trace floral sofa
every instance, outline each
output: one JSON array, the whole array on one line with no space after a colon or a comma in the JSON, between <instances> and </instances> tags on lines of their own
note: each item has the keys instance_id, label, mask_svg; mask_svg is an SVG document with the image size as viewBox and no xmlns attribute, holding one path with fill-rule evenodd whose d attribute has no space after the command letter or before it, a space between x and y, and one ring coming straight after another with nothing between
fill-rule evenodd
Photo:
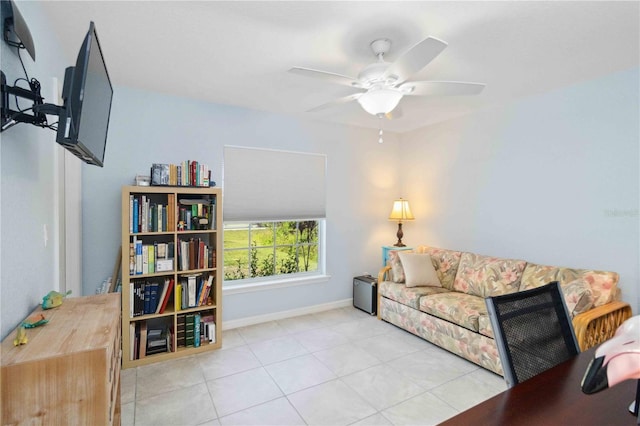
<instances>
[{"instance_id":1,"label":"floral sofa","mask_svg":"<svg viewBox=\"0 0 640 426\"><path fill-rule=\"evenodd\" d=\"M500 258L425 246L421 246L414 250L390 251L387 265L380 271L378 279L378 318L389 322L498 374L503 374L484 298L534 288L553 281L559 281L570 313L581 350L594 346L611 337L619 325L632 314L629 305L620 301L620 292L617 286L619 275L613 272L579 269L534 264L521 260Z\"/></svg>"}]
</instances>

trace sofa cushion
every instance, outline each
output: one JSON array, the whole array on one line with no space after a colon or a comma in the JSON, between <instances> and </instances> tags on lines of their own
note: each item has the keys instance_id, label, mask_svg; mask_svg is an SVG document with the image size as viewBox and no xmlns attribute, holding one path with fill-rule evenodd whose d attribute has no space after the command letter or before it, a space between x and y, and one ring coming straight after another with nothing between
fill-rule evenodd
<instances>
[{"instance_id":1,"label":"sofa cushion","mask_svg":"<svg viewBox=\"0 0 640 426\"><path fill-rule=\"evenodd\" d=\"M478 331L478 319L479 315L487 313L486 306L483 298L468 294L456 292L452 292L435 294L421 297L420 302L420 310L424 312L438 317L459 325L473 331Z\"/></svg>"},{"instance_id":2,"label":"sofa cushion","mask_svg":"<svg viewBox=\"0 0 640 426\"><path fill-rule=\"evenodd\" d=\"M404 283L406 278L399 254L402 251L394 250L390 250L388 256L387 265L391 267L391 272L390 276L392 281L398 283ZM408 252L413 252L410 250L405 250Z\"/></svg>"},{"instance_id":3,"label":"sofa cushion","mask_svg":"<svg viewBox=\"0 0 640 426\"><path fill-rule=\"evenodd\" d=\"M569 283L561 285L561 289L564 297L567 308L572 318L573 317L580 313L590 310L593 306L594 298L590 286L584 279L578 279Z\"/></svg>"},{"instance_id":4,"label":"sofa cushion","mask_svg":"<svg viewBox=\"0 0 640 426\"><path fill-rule=\"evenodd\" d=\"M593 306L597 307L614 300L618 296L617 285L620 276L614 272L585 269L577 269L533 264L529 263L526 267L521 281L520 288L521 291L541 286L553 281L558 281L562 286L578 279L583 279L589 286L591 290L593 298Z\"/></svg>"},{"instance_id":5,"label":"sofa cushion","mask_svg":"<svg viewBox=\"0 0 640 426\"><path fill-rule=\"evenodd\" d=\"M478 318L478 332L483 335L494 339L493 329L491 325L490 316L487 314L481 314Z\"/></svg>"},{"instance_id":6,"label":"sofa cushion","mask_svg":"<svg viewBox=\"0 0 640 426\"><path fill-rule=\"evenodd\" d=\"M438 287L442 287L437 274L430 257L428 254L419 254L415 253L399 252L398 254L401 261L405 276L405 283L407 287L417 287L421 286Z\"/></svg>"},{"instance_id":7,"label":"sofa cushion","mask_svg":"<svg viewBox=\"0 0 640 426\"><path fill-rule=\"evenodd\" d=\"M612 301L617 294L617 284L620 276L614 272L582 269L560 268L558 276L558 281L562 284L568 283L580 278L589 284L593 297L593 306L597 307Z\"/></svg>"},{"instance_id":8,"label":"sofa cushion","mask_svg":"<svg viewBox=\"0 0 640 426\"><path fill-rule=\"evenodd\" d=\"M536 288L549 283L553 281L557 281L557 276L559 271L559 267L531 263L527 263L521 279L519 290L520 291Z\"/></svg>"},{"instance_id":9,"label":"sofa cushion","mask_svg":"<svg viewBox=\"0 0 640 426\"><path fill-rule=\"evenodd\" d=\"M415 252L429 254L442 286L448 289L453 289L454 280L458 269L462 252L426 246L419 246Z\"/></svg>"},{"instance_id":10,"label":"sofa cushion","mask_svg":"<svg viewBox=\"0 0 640 426\"><path fill-rule=\"evenodd\" d=\"M423 296L432 294L448 292L451 291L441 287L408 287L401 283L395 283L390 281L386 281L378 284L378 291L380 295L397 302L415 309L419 309L420 298Z\"/></svg>"},{"instance_id":11,"label":"sofa cushion","mask_svg":"<svg viewBox=\"0 0 640 426\"><path fill-rule=\"evenodd\" d=\"M486 256L470 253L463 253L460 262L454 283L454 290L484 298L499 295L512 293L518 291L522 274L525 268L526 262L522 260L508 259Z\"/></svg>"}]
</instances>

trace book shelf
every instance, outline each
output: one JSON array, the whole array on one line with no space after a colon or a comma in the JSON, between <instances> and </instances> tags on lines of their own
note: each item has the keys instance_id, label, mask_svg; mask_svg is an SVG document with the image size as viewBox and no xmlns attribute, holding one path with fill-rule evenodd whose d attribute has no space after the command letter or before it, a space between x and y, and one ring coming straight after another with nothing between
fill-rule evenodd
<instances>
[{"instance_id":1,"label":"book shelf","mask_svg":"<svg viewBox=\"0 0 640 426\"><path fill-rule=\"evenodd\" d=\"M222 290L222 222L221 189L215 187L123 186L122 191L122 327L123 369L221 348Z\"/></svg>"}]
</instances>

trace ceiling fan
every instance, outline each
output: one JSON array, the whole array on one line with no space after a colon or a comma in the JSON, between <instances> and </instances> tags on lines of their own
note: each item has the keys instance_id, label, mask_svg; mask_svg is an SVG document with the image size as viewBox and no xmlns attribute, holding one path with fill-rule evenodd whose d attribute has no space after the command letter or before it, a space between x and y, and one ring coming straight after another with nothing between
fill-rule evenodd
<instances>
[{"instance_id":1,"label":"ceiling fan","mask_svg":"<svg viewBox=\"0 0 640 426\"><path fill-rule=\"evenodd\" d=\"M427 37L407 51L393 63L385 62L384 57L391 47L391 41L385 38L375 40L369 45L378 60L367 66L354 78L335 73L299 67L292 67L288 72L309 77L318 78L334 83L348 86L359 90L358 92L332 101L311 109L307 112L314 112L356 100L367 113L380 117L385 116L391 119L390 114L404 96L457 95L474 95L480 93L486 85L481 83L449 81L408 81L410 77L422 69L447 47L447 43L433 37Z\"/></svg>"}]
</instances>

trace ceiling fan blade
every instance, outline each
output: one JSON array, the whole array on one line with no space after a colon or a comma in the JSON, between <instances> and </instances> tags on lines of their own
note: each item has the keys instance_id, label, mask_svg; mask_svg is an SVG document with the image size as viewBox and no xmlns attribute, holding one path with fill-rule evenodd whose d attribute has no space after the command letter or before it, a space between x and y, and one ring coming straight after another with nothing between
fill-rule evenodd
<instances>
[{"instance_id":1,"label":"ceiling fan blade","mask_svg":"<svg viewBox=\"0 0 640 426\"><path fill-rule=\"evenodd\" d=\"M313 108L306 112L315 112L339 105L358 99L363 93L357 93L340 98L339 98L329 102Z\"/></svg>"},{"instance_id":2,"label":"ceiling fan blade","mask_svg":"<svg viewBox=\"0 0 640 426\"><path fill-rule=\"evenodd\" d=\"M429 37L418 43L405 53L392 64L387 69L383 75L383 78L397 77L398 84L403 82L422 69L447 47L447 43L433 37Z\"/></svg>"},{"instance_id":3,"label":"ceiling fan blade","mask_svg":"<svg viewBox=\"0 0 640 426\"><path fill-rule=\"evenodd\" d=\"M426 95L437 96L475 95L480 93L486 85L481 83L446 81L416 81L406 83L400 86L400 90L407 95L414 96L422 96Z\"/></svg>"},{"instance_id":4,"label":"ceiling fan blade","mask_svg":"<svg viewBox=\"0 0 640 426\"><path fill-rule=\"evenodd\" d=\"M360 87L360 84L357 79L339 74L305 68L298 67L294 67L290 69L289 68L288 72L299 75L323 80L352 87Z\"/></svg>"}]
</instances>

